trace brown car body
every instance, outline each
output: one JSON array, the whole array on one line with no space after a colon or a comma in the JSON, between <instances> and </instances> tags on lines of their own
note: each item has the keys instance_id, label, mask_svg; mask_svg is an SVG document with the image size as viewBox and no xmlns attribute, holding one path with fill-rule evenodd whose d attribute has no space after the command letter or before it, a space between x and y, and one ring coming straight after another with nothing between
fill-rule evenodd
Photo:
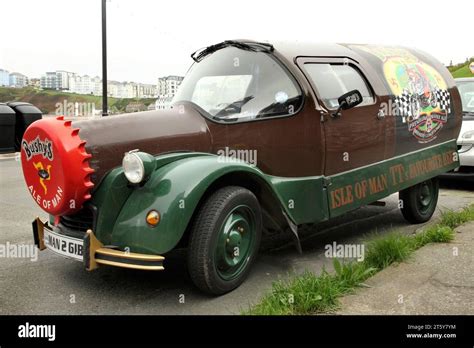
<instances>
[{"instance_id":1,"label":"brown car body","mask_svg":"<svg viewBox=\"0 0 474 348\"><path fill-rule=\"evenodd\" d=\"M93 181L97 183L110 169L120 165L124 152L134 148L156 155L172 151L200 151L214 153L223 148L249 149L258 151L258 167L267 174L284 177L329 176L375 163L457 138L462 121L460 97L452 77L444 66L426 53L411 48L406 51L437 70L445 81L452 99L452 115L434 140L428 144L418 143L408 136L404 125L397 124L398 117L377 118L382 103L387 103L393 96L381 72L382 62L370 54L361 50L360 46L333 44L312 44L292 43L275 46L274 56L280 60L297 81L304 95L303 107L292 115L240 123L226 124L212 121L188 106L185 113L179 113L176 105L171 111L153 111L74 122L73 126L79 128L81 139L85 139L88 152L92 154L91 167L96 170ZM345 62L356 67L363 75L372 89L375 99L373 104L344 111L342 117L333 118L325 105L319 100L316 87L312 85L302 68L305 64L319 62L340 63ZM350 153L350 161L344 160L343 153Z\"/></svg>"}]
</instances>

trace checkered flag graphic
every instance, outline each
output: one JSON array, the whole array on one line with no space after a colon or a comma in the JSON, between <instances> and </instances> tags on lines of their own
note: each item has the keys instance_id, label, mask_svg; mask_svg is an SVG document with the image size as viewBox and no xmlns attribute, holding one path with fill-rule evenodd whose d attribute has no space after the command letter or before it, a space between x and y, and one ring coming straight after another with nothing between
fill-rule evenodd
<instances>
[{"instance_id":1,"label":"checkered flag graphic","mask_svg":"<svg viewBox=\"0 0 474 348\"><path fill-rule=\"evenodd\" d=\"M445 110L449 115L451 112L451 103L450 94L447 90L436 88L434 92L436 99L438 102L439 107L443 110Z\"/></svg>"},{"instance_id":2,"label":"checkered flag graphic","mask_svg":"<svg viewBox=\"0 0 474 348\"><path fill-rule=\"evenodd\" d=\"M400 95L395 97L394 100L394 104L397 109L398 115L402 117L403 124L404 123L405 123L407 117L414 116L414 105L416 105L416 98L411 94L407 91L406 90Z\"/></svg>"},{"instance_id":3,"label":"checkered flag graphic","mask_svg":"<svg viewBox=\"0 0 474 348\"><path fill-rule=\"evenodd\" d=\"M402 94L394 98L394 104L397 109L398 115L402 117L403 124L408 117L415 117L419 115L415 115L420 112L419 105L415 96L406 90L404 90ZM446 111L447 115L451 113L451 101L450 94L447 90L436 88L433 92L436 102L441 109L442 110Z\"/></svg>"}]
</instances>

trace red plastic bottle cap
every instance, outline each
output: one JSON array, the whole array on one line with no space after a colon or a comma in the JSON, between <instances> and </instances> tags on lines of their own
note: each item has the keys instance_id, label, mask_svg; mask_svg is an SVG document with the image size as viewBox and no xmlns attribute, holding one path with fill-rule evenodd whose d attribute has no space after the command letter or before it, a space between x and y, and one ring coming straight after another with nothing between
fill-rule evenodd
<instances>
[{"instance_id":1,"label":"red plastic bottle cap","mask_svg":"<svg viewBox=\"0 0 474 348\"><path fill-rule=\"evenodd\" d=\"M29 191L36 203L44 210L50 214L58 216L72 214L81 209L85 201L91 198L90 191L94 185L89 178L94 171L89 165L89 160L92 156L86 152L85 146L86 142L81 140L79 136L79 129L72 129L70 121L64 121L64 117L58 117L54 119L42 119L31 124L26 130L21 143L21 158L24 177Z\"/></svg>"}]
</instances>

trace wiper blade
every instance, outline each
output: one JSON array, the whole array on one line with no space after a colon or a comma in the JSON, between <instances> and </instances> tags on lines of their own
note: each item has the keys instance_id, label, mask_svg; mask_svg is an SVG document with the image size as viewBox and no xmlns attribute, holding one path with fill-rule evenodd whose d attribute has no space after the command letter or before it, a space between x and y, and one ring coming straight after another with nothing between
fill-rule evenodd
<instances>
[{"instance_id":1,"label":"wiper blade","mask_svg":"<svg viewBox=\"0 0 474 348\"><path fill-rule=\"evenodd\" d=\"M257 42L253 43L246 43L238 41L232 40L228 40L223 42L213 45L207 47L199 50L191 54L191 58L196 62L200 62L204 58L209 55L223 48L231 46L242 49L250 51L259 52L273 52L274 48L272 44Z\"/></svg>"},{"instance_id":2,"label":"wiper blade","mask_svg":"<svg viewBox=\"0 0 474 348\"><path fill-rule=\"evenodd\" d=\"M251 100L254 99L254 96L248 96L244 98L233 102L228 104L214 116L219 117L223 116L232 111L234 111L234 115L236 113L240 113L243 106Z\"/></svg>"}]
</instances>

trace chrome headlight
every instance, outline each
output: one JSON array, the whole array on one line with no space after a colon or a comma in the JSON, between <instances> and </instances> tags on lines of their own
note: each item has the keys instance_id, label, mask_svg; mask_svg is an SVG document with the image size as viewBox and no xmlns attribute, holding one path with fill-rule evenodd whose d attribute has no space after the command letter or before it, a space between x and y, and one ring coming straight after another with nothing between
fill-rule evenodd
<instances>
[{"instance_id":1,"label":"chrome headlight","mask_svg":"<svg viewBox=\"0 0 474 348\"><path fill-rule=\"evenodd\" d=\"M133 150L125 154L122 163L123 170L126 177L129 182L133 184L138 184L142 182L149 177L154 170L156 165L154 157L148 154L137 150Z\"/></svg>"}]
</instances>

